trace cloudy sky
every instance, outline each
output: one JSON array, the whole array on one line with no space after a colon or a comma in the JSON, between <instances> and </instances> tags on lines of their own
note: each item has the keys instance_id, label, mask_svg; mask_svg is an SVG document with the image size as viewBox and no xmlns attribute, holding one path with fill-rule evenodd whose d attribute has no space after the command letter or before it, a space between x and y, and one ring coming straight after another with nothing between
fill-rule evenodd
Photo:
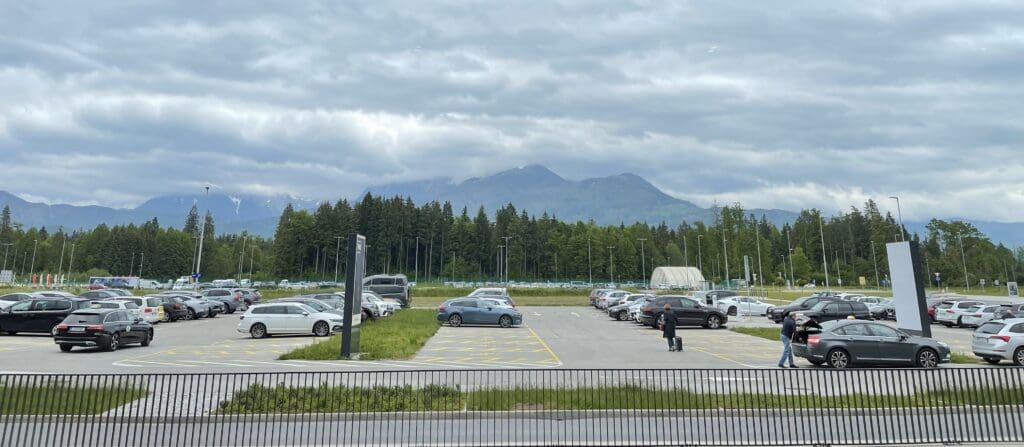
<instances>
[{"instance_id":1,"label":"cloudy sky","mask_svg":"<svg viewBox=\"0 0 1024 447\"><path fill-rule=\"evenodd\" d=\"M0 8L0 188L37 201L132 207L154 195L198 191L207 181L228 192L295 195L325 200L355 194L370 185L445 176L465 179L528 164L542 164L571 180L633 171L675 196L701 204L741 202L749 207L846 209L873 197L889 210L889 195L900 194L905 218L959 217L1003 221L1024 220L1024 2L1011 1L608 1L480 2L476 1L246 2L179 2L5 2Z\"/></svg>"}]
</instances>

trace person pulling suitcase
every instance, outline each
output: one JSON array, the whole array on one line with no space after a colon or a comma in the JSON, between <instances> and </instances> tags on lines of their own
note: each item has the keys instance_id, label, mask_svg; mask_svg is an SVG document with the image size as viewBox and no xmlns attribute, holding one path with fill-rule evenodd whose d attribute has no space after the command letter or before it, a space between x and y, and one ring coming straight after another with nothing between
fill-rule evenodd
<instances>
[{"instance_id":1,"label":"person pulling suitcase","mask_svg":"<svg viewBox=\"0 0 1024 447\"><path fill-rule=\"evenodd\" d=\"M663 336L667 341L670 352L681 351L681 338L676 336L676 317L670 306L667 302L664 306L664 311L662 315L662 326Z\"/></svg>"}]
</instances>

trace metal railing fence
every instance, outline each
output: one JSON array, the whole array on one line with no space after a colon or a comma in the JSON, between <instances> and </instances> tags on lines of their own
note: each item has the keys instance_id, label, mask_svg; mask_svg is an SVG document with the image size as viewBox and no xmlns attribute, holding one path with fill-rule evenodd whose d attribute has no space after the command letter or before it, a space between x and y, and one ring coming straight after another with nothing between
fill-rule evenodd
<instances>
[{"instance_id":1,"label":"metal railing fence","mask_svg":"<svg viewBox=\"0 0 1024 447\"><path fill-rule=\"evenodd\" d=\"M150 374L134 371L119 375L0 375L0 446L68 445L81 446L284 445L797 445L1024 442L1024 368L1003 368L877 369L837 370L820 369L652 370L456 370L211 374Z\"/></svg>"}]
</instances>

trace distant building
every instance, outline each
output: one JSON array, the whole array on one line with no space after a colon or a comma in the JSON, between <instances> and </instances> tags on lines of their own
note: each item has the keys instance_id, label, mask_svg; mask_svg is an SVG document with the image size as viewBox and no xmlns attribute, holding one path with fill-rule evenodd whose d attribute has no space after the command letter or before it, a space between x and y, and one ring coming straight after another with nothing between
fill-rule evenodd
<instances>
[{"instance_id":1,"label":"distant building","mask_svg":"<svg viewBox=\"0 0 1024 447\"><path fill-rule=\"evenodd\" d=\"M669 290L677 289L698 290L702 288L705 280L700 270L694 267L678 267L665 266L658 267L653 271L650 282L650 287L654 289Z\"/></svg>"}]
</instances>

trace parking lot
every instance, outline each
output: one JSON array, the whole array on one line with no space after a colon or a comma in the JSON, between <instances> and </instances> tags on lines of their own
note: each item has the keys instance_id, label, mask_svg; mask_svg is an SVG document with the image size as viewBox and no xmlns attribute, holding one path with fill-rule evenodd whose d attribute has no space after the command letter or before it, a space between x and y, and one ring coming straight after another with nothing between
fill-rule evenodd
<instances>
[{"instance_id":1,"label":"parking lot","mask_svg":"<svg viewBox=\"0 0 1024 447\"><path fill-rule=\"evenodd\" d=\"M406 369L612 368L773 368L781 350L778 342L736 333L726 329L678 328L687 350L679 353L669 351L659 331L629 322L614 321L603 312L590 307L523 307L524 324L510 329L466 326L455 328L444 325L412 359L384 361L277 361L279 354L321 340L310 336L280 336L257 340L236 332L237 315L157 325L155 339L150 347L127 346L115 352L106 352L95 349L78 349L62 354L47 335L0 335L0 371L57 373L156 372L325 371ZM971 330L932 325L933 337L949 344L954 352L970 353ZM728 326L779 327L763 317L731 317Z\"/></svg>"}]
</instances>

